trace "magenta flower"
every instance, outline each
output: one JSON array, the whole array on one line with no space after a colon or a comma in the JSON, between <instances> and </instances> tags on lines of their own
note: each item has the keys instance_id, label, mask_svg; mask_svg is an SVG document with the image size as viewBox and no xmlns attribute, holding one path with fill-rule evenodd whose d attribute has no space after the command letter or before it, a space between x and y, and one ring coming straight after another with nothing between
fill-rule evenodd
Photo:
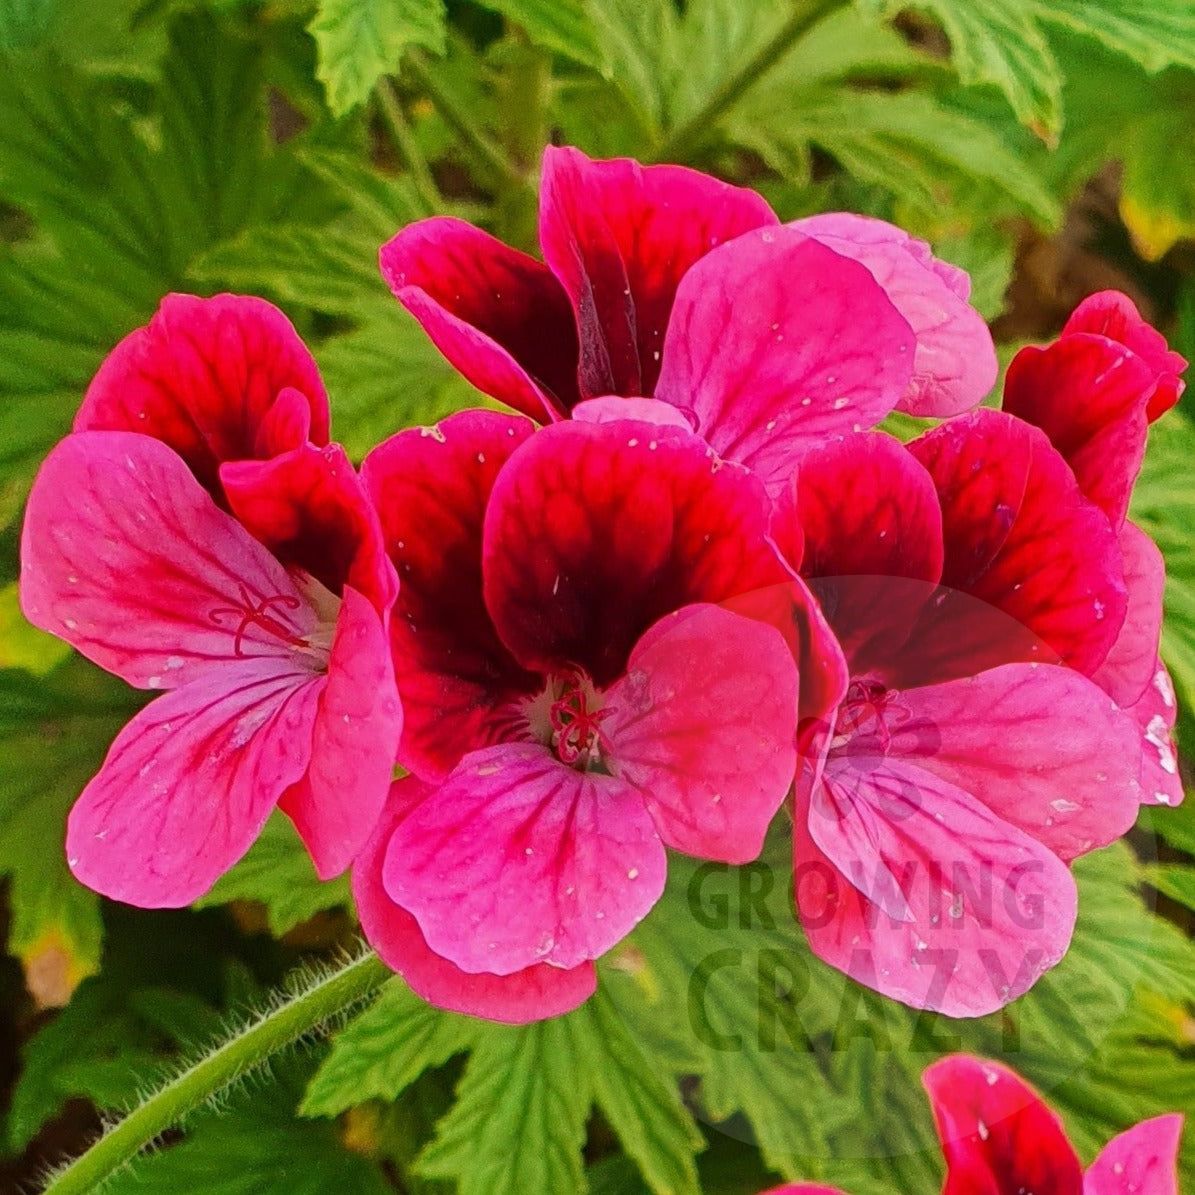
<instances>
[{"instance_id":1,"label":"magenta flower","mask_svg":"<svg viewBox=\"0 0 1195 1195\"><path fill-rule=\"evenodd\" d=\"M592 161L575 149L547 149L543 164L540 219L543 264L457 219L433 218L406 227L381 250L381 270L395 293L450 361L479 389L540 421L633 417L680 424L698 432L722 458L749 466L769 485L781 484L804 449L829 435L872 426L897 406L924 414L954 414L979 402L996 378L991 335L967 302L966 276L932 258L927 247L888 225L851 216L821 217L783 227L759 195L678 166L642 166L630 160ZM616 398L664 401L618 403Z\"/></svg>"},{"instance_id":2,"label":"magenta flower","mask_svg":"<svg viewBox=\"0 0 1195 1195\"><path fill-rule=\"evenodd\" d=\"M923 1081L930 1098L947 1165L944 1195L1020 1195L1024 1191L1047 1195L1178 1195L1177 1156L1183 1124L1182 1115L1167 1115L1143 1122L1114 1138L1085 1172L1059 1118L1024 1080L1002 1065L965 1055L955 1055L940 1060L925 1070Z\"/></svg>"},{"instance_id":3,"label":"magenta flower","mask_svg":"<svg viewBox=\"0 0 1195 1195\"><path fill-rule=\"evenodd\" d=\"M1141 1122L1112 1140L1085 1172L1059 1118L1027 1083L1004 1065L961 1054L940 1059L922 1073L948 1169L941 1195L1178 1195L1177 1158L1184 1118L1174 1113ZM819 1185L791 1184L771 1189L762 1195L844 1195L837 1189Z\"/></svg>"},{"instance_id":4,"label":"magenta flower","mask_svg":"<svg viewBox=\"0 0 1195 1195\"><path fill-rule=\"evenodd\" d=\"M777 512L776 536L791 554L803 543L800 565L843 647L850 670L850 686L801 785L795 835L796 905L815 954L859 981L908 1004L959 1016L989 1013L1024 992L1066 953L1077 910L1069 860L1121 836L1134 822L1139 798L1139 753L1134 725L1088 677L1104 660L1125 617L1126 597L1116 539L1104 515L1081 495L1069 469L1041 432L1002 413L983 410L944 424L907 447L877 432L851 435L807 453L790 496Z\"/></svg>"},{"instance_id":5,"label":"magenta flower","mask_svg":"<svg viewBox=\"0 0 1195 1195\"><path fill-rule=\"evenodd\" d=\"M371 453L362 469L402 583L392 627L395 666L407 719L398 757L418 778L398 782L385 820L354 870L362 926L385 960L437 1005L521 1022L572 1008L594 989L593 961L621 939L655 904L665 880L665 845L705 858L741 862L757 856L768 824L790 789L797 758L798 668L781 632L740 612L787 593L790 617L805 593L767 539L768 502L757 478L716 458L702 441L683 429L633 421L564 423L538 431L523 417L480 411L454 415L436 428L404 431ZM808 672L817 674L819 653L837 651L811 608Z\"/></svg>"},{"instance_id":6,"label":"magenta flower","mask_svg":"<svg viewBox=\"0 0 1195 1195\"><path fill-rule=\"evenodd\" d=\"M386 639L397 581L382 548L380 526L354 470L339 445L314 446L307 436L327 437L327 405L314 363L285 317L260 299L169 296L151 324L127 337L100 368L71 434L50 453L32 489L22 539L21 606L32 623L65 639L93 661L139 688L168 690L119 733L102 768L77 800L68 820L67 853L72 871L83 883L116 899L147 907L185 905L200 895L248 849L276 804L292 818L323 878L344 870L371 832L388 790L401 721Z\"/></svg>"},{"instance_id":7,"label":"magenta flower","mask_svg":"<svg viewBox=\"0 0 1195 1195\"><path fill-rule=\"evenodd\" d=\"M1165 575L1163 558L1148 536L1126 518L1133 487L1145 453L1148 425L1174 405L1185 386L1179 376L1188 365L1139 314L1128 298L1113 291L1092 296L1077 307L1058 341L1044 348L1024 348L1010 364L1003 407L1043 430L1074 471L1082 492L1105 512L1118 536L1130 605L1119 636L1093 678L1136 719L1142 734L1142 799L1148 804L1178 804L1184 797L1171 735L1178 711L1170 677L1158 654Z\"/></svg>"}]
</instances>

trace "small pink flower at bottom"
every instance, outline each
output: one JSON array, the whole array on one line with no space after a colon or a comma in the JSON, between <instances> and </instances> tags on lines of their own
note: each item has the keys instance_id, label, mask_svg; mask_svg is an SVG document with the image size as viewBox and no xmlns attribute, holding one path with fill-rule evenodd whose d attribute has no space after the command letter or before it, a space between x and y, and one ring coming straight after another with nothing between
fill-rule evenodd
<instances>
[{"instance_id":1,"label":"small pink flower at bottom","mask_svg":"<svg viewBox=\"0 0 1195 1195\"><path fill-rule=\"evenodd\" d=\"M407 718L399 759L421 778L395 786L387 826L355 868L365 930L387 961L434 1003L505 1019L528 1020L579 1002L593 987L593 961L626 935L657 901L665 878L665 845L702 857L741 863L758 855L769 822L789 791L797 758L798 670L793 651L777 629L729 608L762 590L805 591L767 539L768 504L761 484L743 469L723 464L688 431L637 422L563 423L536 432L527 420L488 412L465 412L433 428L402 432L370 455L363 469L402 582L392 633L396 672Z\"/></svg>"},{"instance_id":2,"label":"small pink flower at bottom","mask_svg":"<svg viewBox=\"0 0 1195 1195\"><path fill-rule=\"evenodd\" d=\"M1171 1114L1142 1122L1111 1141L1085 1173L1057 1115L1024 1080L1000 1064L965 1055L954 1055L941 1060L925 1070L923 1080L930 1099L948 1168L943 1195L1021 1195L1022 1191L1051 1195L1177 1195L1177 1154L1184 1118Z\"/></svg>"},{"instance_id":3,"label":"small pink flower at bottom","mask_svg":"<svg viewBox=\"0 0 1195 1195\"><path fill-rule=\"evenodd\" d=\"M923 1075L948 1171L941 1195L1178 1195L1177 1158L1184 1118L1178 1114L1164 1115L1138 1124L1113 1139L1085 1172L1059 1118L1024 1080L1001 1064L962 1054L946 1057L928 1067ZM844 1195L837 1188L792 1183L771 1189L761 1195Z\"/></svg>"},{"instance_id":4,"label":"small pink flower at bottom","mask_svg":"<svg viewBox=\"0 0 1195 1195\"><path fill-rule=\"evenodd\" d=\"M387 643L387 625L396 585L376 520L354 469L339 446L307 443L307 434L326 434L326 401L311 357L281 313L258 299L170 297L150 327L131 334L102 367L77 422L80 428L49 453L30 494L22 540L21 602L30 622L66 640L91 660L139 688L167 690L119 733L99 773L86 787L67 820L67 860L80 882L116 899L147 907L188 905L245 853L276 804L292 818L324 879L344 870L370 833L388 790L401 719Z\"/></svg>"}]
</instances>

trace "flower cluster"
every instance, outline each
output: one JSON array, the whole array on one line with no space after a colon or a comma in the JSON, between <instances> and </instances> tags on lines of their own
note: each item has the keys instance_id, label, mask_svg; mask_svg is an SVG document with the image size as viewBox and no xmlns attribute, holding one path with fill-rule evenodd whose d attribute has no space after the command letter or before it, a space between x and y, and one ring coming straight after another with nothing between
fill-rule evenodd
<instances>
[{"instance_id":1,"label":"flower cluster","mask_svg":"<svg viewBox=\"0 0 1195 1195\"><path fill-rule=\"evenodd\" d=\"M328 403L315 363L282 313L257 298L174 296L114 350L90 386L72 432L48 456L30 496L22 546L22 604L29 619L135 686L166 691L128 724L70 814L66 853L76 877L102 893L144 907L188 904L243 855L276 805L295 823L322 878L351 867L362 928L384 959L432 1003L515 1023L570 1010L593 992L596 960L627 935L663 892L667 848L734 864L754 859L786 801L794 822L796 910L818 955L889 996L956 1015L984 1014L1020 994L1065 953L1076 914L1070 860L1125 833L1141 802L1177 802L1173 690L1157 657L1163 572L1157 548L1125 517L1149 422L1178 400L1184 363L1119 294L1083 303L1055 345L1022 351L1009 370L1003 410L974 410L996 381L996 356L963 274L892 225L843 213L782 224L760 196L679 167L596 161L565 148L544 156L539 261L454 218L429 218L403 230L380 251L383 276L448 360L506 410L473 410L392 436L355 469L329 435ZM943 421L907 446L876 427L893 410Z\"/></svg>"},{"instance_id":2,"label":"flower cluster","mask_svg":"<svg viewBox=\"0 0 1195 1195\"><path fill-rule=\"evenodd\" d=\"M927 1067L921 1079L929 1096L947 1169L944 1195L1178 1195L1178 1152L1184 1119L1180 1114L1163 1115L1136 1125L1110 1141L1085 1172L1059 1118L1027 1083L1004 1065L966 1055L952 1055ZM816 1184L791 1184L763 1193L767 1195L844 1195L838 1189Z\"/></svg>"}]
</instances>

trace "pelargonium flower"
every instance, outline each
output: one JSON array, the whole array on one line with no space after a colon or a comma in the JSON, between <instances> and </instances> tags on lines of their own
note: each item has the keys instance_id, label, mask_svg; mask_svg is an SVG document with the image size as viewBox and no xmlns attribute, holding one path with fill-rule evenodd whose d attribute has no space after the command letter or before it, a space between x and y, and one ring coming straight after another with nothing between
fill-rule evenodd
<instances>
[{"instance_id":1,"label":"pelargonium flower","mask_svg":"<svg viewBox=\"0 0 1195 1195\"><path fill-rule=\"evenodd\" d=\"M433 427L402 432L369 454L362 469L402 583L392 625L393 652L406 721L398 758L415 776L396 783L386 817L353 872L363 929L384 958L426 998L439 1005L510 1021L525 1021L572 1008L594 990L593 962L644 917L663 891L666 845L701 857L741 863L757 856L768 824L790 789L797 757L798 667L816 674L819 651L837 652L803 591L768 539L769 507L762 486L747 470L722 463L700 439L683 429L633 421L565 422L537 431L526 417L471 410ZM790 646L782 632L741 612L776 589L790 595L790 611L809 615L804 643Z\"/></svg>"},{"instance_id":2,"label":"pelargonium flower","mask_svg":"<svg viewBox=\"0 0 1195 1195\"><path fill-rule=\"evenodd\" d=\"M380 525L351 464L338 444L315 445L308 437L327 440L327 400L313 360L283 314L261 300L226 295L207 300L169 295L151 324L124 339L98 371L71 433L49 453L30 494L22 541L21 602L27 618L138 688L167 690L127 724L69 814L67 860L81 882L115 899L146 907L186 905L199 896L248 849L276 804L294 821L323 879L344 870L371 832L389 787L402 720L386 641L397 579L382 547Z\"/></svg>"},{"instance_id":3,"label":"pelargonium flower","mask_svg":"<svg viewBox=\"0 0 1195 1195\"><path fill-rule=\"evenodd\" d=\"M896 406L918 414L953 415L978 403L995 381L996 361L989 331L967 301L967 276L933 258L928 247L888 224L851 215L822 216L782 226L760 195L679 166L642 166L630 160L593 161L575 149L547 149L543 162L539 232L543 264L458 219L437 216L401 230L381 251L381 272L446 357L480 390L537 419L631 417L678 423L698 432L722 458L750 466L769 485L782 483L802 450L830 434L875 425Z\"/></svg>"},{"instance_id":4,"label":"pelargonium flower","mask_svg":"<svg viewBox=\"0 0 1195 1195\"><path fill-rule=\"evenodd\" d=\"M1166 1115L1142 1122L1113 1139L1085 1172L1059 1118L1026 1082L1005 1066L966 1055L955 1055L940 1060L925 1070L923 1081L930 1098L947 1165L943 1195L1021 1195L1022 1191L1055 1195L1178 1195L1177 1155L1183 1124L1182 1115Z\"/></svg>"},{"instance_id":5,"label":"pelargonium flower","mask_svg":"<svg viewBox=\"0 0 1195 1195\"><path fill-rule=\"evenodd\" d=\"M1060 1120L1034 1089L1006 1066L960 1053L941 1059L922 1073L948 1169L941 1195L1178 1195L1177 1158L1184 1120L1180 1114L1163 1115L1140 1123L1111 1140L1085 1172ZM771 1189L763 1195L844 1195L837 1188L808 1184L790 1184Z\"/></svg>"},{"instance_id":6,"label":"pelargonium flower","mask_svg":"<svg viewBox=\"0 0 1195 1195\"><path fill-rule=\"evenodd\" d=\"M1087 676L1104 661L1125 619L1126 595L1116 537L1101 511L1083 497L1068 467L1041 432L1001 412L982 410L947 422L906 447L882 433L856 433L808 452L776 517L775 535L808 580L842 645L850 671L850 686L802 783L794 834L797 908L815 954L859 981L908 1004L960 1016L987 1014L1022 993L1062 957L1069 943L1077 907L1069 860L1120 837L1134 822L1139 798L1139 754L1136 727Z\"/></svg>"},{"instance_id":7,"label":"pelargonium flower","mask_svg":"<svg viewBox=\"0 0 1195 1195\"><path fill-rule=\"evenodd\" d=\"M1077 307L1057 341L1044 348L1026 347L1015 357L1008 370L1003 408L1042 428L1071 467L1084 494L1104 511L1118 535L1130 605L1120 636L1094 676L1097 682L1137 719L1142 735L1142 799L1149 804L1178 804L1184 796L1171 736L1178 712L1172 682L1159 654L1165 562L1148 536L1126 518L1134 483L1144 457L1149 423L1173 407L1184 387L1180 376L1187 364L1141 316L1127 296L1105 291L1086 300Z\"/></svg>"}]
</instances>

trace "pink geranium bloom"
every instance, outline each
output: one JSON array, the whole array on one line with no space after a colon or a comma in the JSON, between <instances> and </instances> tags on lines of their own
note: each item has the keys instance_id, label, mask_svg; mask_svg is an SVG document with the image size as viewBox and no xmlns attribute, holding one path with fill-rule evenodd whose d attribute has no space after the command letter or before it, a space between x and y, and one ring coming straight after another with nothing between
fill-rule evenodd
<instances>
[{"instance_id":1,"label":"pink geranium bloom","mask_svg":"<svg viewBox=\"0 0 1195 1195\"><path fill-rule=\"evenodd\" d=\"M923 1074L947 1166L944 1195L1178 1195L1177 1158L1184 1119L1180 1114L1166 1115L1142 1122L1113 1139L1085 1172L1058 1116L1025 1081L1003 1065L966 1055L952 1055L932 1064ZM792 1184L771 1189L762 1195L844 1195L837 1189L818 1185Z\"/></svg>"},{"instance_id":2,"label":"pink geranium bloom","mask_svg":"<svg viewBox=\"0 0 1195 1195\"><path fill-rule=\"evenodd\" d=\"M102 768L77 800L68 820L67 851L71 869L83 883L115 899L147 907L188 905L244 854L277 804L293 819L323 879L343 870L370 835L389 786L401 720L387 644L387 624L397 585L374 511L341 447L307 442L327 435L327 400L311 357L281 312L255 298L169 296L151 324L126 338L98 371L72 433L49 454L32 489L22 539L21 607L32 623L64 639L93 661L139 688L168 690L119 733Z\"/></svg>"},{"instance_id":3,"label":"pink geranium bloom","mask_svg":"<svg viewBox=\"0 0 1195 1195\"><path fill-rule=\"evenodd\" d=\"M1119 538L1130 605L1119 637L1094 676L1098 683L1137 719L1142 735L1142 800L1156 804L1178 804L1184 796L1171 736L1177 715L1173 686L1158 653L1161 628L1165 562L1150 538L1126 518L1134 483L1144 457L1149 424L1172 407L1182 392L1186 360L1168 349L1161 335L1143 320L1129 299L1114 291L1090 296L1076 308L1058 340L1044 348L1026 347L1012 361L1006 383L1003 408L1042 428L1071 467L1084 494L1105 512Z\"/></svg>"},{"instance_id":4,"label":"pink geranium bloom","mask_svg":"<svg viewBox=\"0 0 1195 1195\"><path fill-rule=\"evenodd\" d=\"M1059 1118L1029 1085L1005 1066L966 1055L954 1055L929 1066L923 1076L947 1163L947 1176L942 1195L1019 1195L1028 1191L1044 1195L1177 1195L1177 1155L1183 1124L1182 1115L1167 1115L1140 1123L1112 1140L1085 1172Z\"/></svg>"},{"instance_id":5,"label":"pink geranium bloom","mask_svg":"<svg viewBox=\"0 0 1195 1195\"><path fill-rule=\"evenodd\" d=\"M450 361L478 388L536 419L631 417L678 423L698 432L722 458L750 466L770 485L782 481L802 450L830 434L874 425L896 406L922 414L954 414L979 402L996 378L996 363L989 332L968 303L965 275L933 259L927 247L884 223L843 215L782 226L760 195L679 166L641 166L631 160L593 161L575 149L547 149L543 164L539 231L543 264L457 219L438 217L402 229L381 251L381 270L395 293Z\"/></svg>"},{"instance_id":6,"label":"pink geranium bloom","mask_svg":"<svg viewBox=\"0 0 1195 1195\"><path fill-rule=\"evenodd\" d=\"M1019 996L1066 953L1074 923L1077 899L1068 861L1121 836L1134 822L1139 792L1135 726L1087 676L1106 656L1125 617L1126 595L1115 537L1102 513L1081 495L1069 470L1041 432L999 412L983 410L946 423L907 447L880 432L850 435L807 453L790 494L777 511L775 533L811 585L846 653L851 684L801 784L795 832L796 905L815 953L855 979L905 1003L958 1016L983 1015Z\"/></svg>"},{"instance_id":7,"label":"pink geranium bloom","mask_svg":"<svg viewBox=\"0 0 1195 1195\"><path fill-rule=\"evenodd\" d=\"M633 421L562 423L539 431L524 417L475 410L451 417L435 428L403 431L374 451L362 467L402 583L392 628L395 665L407 719L399 759L419 777L396 784L385 821L354 871L363 928L382 956L431 1002L509 1021L526 1021L572 1008L593 990L593 961L621 939L655 904L665 881L665 845L704 858L743 862L758 855L767 826L790 789L796 762L798 666L781 632L743 613L756 594L789 593L789 610L803 606L803 589L768 541L768 502L759 481L743 468L723 464L700 439L683 429ZM811 609L812 656L836 650Z\"/></svg>"}]
</instances>

